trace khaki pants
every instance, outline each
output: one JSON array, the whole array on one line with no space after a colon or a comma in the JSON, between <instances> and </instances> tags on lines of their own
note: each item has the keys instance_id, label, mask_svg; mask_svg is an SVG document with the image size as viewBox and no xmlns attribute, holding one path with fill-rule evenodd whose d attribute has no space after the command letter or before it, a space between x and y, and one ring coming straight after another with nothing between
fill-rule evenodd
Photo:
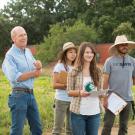
<instances>
[{"instance_id":1,"label":"khaki pants","mask_svg":"<svg viewBox=\"0 0 135 135\"><path fill-rule=\"evenodd\" d=\"M64 121L66 117L65 125L66 129L66 135L72 135L71 128L71 120L69 108L70 106L70 102L63 101L57 100L55 100L55 104L54 115L54 124L53 128L52 135L61 135L62 130L64 125Z\"/></svg>"}]
</instances>

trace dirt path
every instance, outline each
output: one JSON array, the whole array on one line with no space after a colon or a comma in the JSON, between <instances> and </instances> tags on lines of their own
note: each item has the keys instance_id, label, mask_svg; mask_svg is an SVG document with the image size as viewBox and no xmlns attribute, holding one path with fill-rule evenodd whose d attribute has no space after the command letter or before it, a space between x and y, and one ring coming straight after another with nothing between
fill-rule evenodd
<instances>
[{"instance_id":1,"label":"dirt path","mask_svg":"<svg viewBox=\"0 0 135 135\"><path fill-rule=\"evenodd\" d=\"M128 130L128 135L135 135L135 124L131 124L133 125L129 125ZM112 132L112 134L110 135L118 135L118 127L113 127ZM102 127L99 129L99 134L97 135L101 135ZM45 135L51 135L51 133L44 133L46 134L42 134ZM61 134L64 135L66 134Z\"/></svg>"},{"instance_id":2,"label":"dirt path","mask_svg":"<svg viewBox=\"0 0 135 135\"><path fill-rule=\"evenodd\" d=\"M135 135L135 125L130 125L128 128L128 135ZM112 132L112 134L110 135L118 135L118 127L113 127ZM101 135L102 128L100 128L99 131L99 135Z\"/></svg>"}]
</instances>

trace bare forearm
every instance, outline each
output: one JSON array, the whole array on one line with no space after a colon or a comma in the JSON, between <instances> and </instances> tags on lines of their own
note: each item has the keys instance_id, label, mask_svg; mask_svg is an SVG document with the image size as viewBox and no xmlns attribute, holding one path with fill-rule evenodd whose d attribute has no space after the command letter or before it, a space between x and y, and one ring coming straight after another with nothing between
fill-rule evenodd
<instances>
[{"instance_id":1,"label":"bare forearm","mask_svg":"<svg viewBox=\"0 0 135 135\"><path fill-rule=\"evenodd\" d=\"M54 86L53 84L53 88L56 89L66 90L67 87L66 84L57 83L56 82Z\"/></svg>"},{"instance_id":2,"label":"bare forearm","mask_svg":"<svg viewBox=\"0 0 135 135\"><path fill-rule=\"evenodd\" d=\"M40 76L41 72L41 70L33 70L35 71L26 72L21 75L18 79L17 81L23 81L27 80L31 78L34 78Z\"/></svg>"},{"instance_id":3,"label":"bare forearm","mask_svg":"<svg viewBox=\"0 0 135 135\"><path fill-rule=\"evenodd\" d=\"M69 92L68 90L68 95L74 97L79 97L80 95L80 90L70 90Z\"/></svg>"},{"instance_id":4,"label":"bare forearm","mask_svg":"<svg viewBox=\"0 0 135 135\"><path fill-rule=\"evenodd\" d=\"M104 74L103 78L104 76L103 81L103 89L108 89L109 85L109 75L108 74Z\"/></svg>"},{"instance_id":5,"label":"bare forearm","mask_svg":"<svg viewBox=\"0 0 135 135\"><path fill-rule=\"evenodd\" d=\"M107 82L103 84L103 89L108 89L108 83Z\"/></svg>"}]
</instances>

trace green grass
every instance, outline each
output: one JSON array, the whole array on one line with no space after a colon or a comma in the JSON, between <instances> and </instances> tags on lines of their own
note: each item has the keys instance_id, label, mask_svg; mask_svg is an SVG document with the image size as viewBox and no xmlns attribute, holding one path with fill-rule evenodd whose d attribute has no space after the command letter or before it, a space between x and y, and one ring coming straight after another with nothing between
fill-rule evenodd
<instances>
[{"instance_id":1,"label":"green grass","mask_svg":"<svg viewBox=\"0 0 135 135\"><path fill-rule=\"evenodd\" d=\"M34 92L37 100L40 113L43 128L43 132L46 133L46 132L51 130L53 125L53 110L54 94L55 91L53 89L51 85L52 83L51 77L50 76L51 70L50 68L48 72L46 69L43 73L43 76L40 77L35 80ZM7 104L8 98L9 93L11 92L11 88L8 81L7 80L3 74L1 70L0 71L0 110L0 135L2 134L5 135L9 135L10 128L11 124L10 121L11 123L10 111ZM29 128L27 122L27 120L24 129L24 135L29 135ZM116 118L115 123L116 126L118 123L118 118ZM133 90L135 94L135 87L133 87ZM103 119L103 114L101 114L101 118ZM131 120L130 122L132 123ZM133 122L135 122L134 120ZM135 98L135 95L134 96Z\"/></svg>"}]
</instances>

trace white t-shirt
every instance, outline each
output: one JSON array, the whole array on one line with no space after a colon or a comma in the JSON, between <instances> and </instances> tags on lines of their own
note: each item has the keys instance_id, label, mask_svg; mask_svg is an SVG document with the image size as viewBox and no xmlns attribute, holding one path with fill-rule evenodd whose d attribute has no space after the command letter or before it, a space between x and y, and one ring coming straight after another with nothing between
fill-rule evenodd
<instances>
[{"instance_id":1,"label":"white t-shirt","mask_svg":"<svg viewBox=\"0 0 135 135\"><path fill-rule=\"evenodd\" d=\"M71 101L71 97L69 97L66 90L56 89L55 95L55 99L62 100L62 101L66 101L70 102ZM60 73L62 71L66 71L66 70L63 63L57 63L54 68L53 72L54 72L57 73L55 72ZM72 69L72 66L68 66L68 71L69 73Z\"/></svg>"},{"instance_id":2,"label":"white t-shirt","mask_svg":"<svg viewBox=\"0 0 135 135\"><path fill-rule=\"evenodd\" d=\"M95 115L100 113L100 110L99 97L91 96L92 95L85 97L81 97L80 106L80 114L85 115ZM83 77L83 89L86 89L84 87L86 83L91 82L92 82L92 80L90 76L88 77ZM94 88L94 90L97 90L97 88Z\"/></svg>"}]
</instances>

